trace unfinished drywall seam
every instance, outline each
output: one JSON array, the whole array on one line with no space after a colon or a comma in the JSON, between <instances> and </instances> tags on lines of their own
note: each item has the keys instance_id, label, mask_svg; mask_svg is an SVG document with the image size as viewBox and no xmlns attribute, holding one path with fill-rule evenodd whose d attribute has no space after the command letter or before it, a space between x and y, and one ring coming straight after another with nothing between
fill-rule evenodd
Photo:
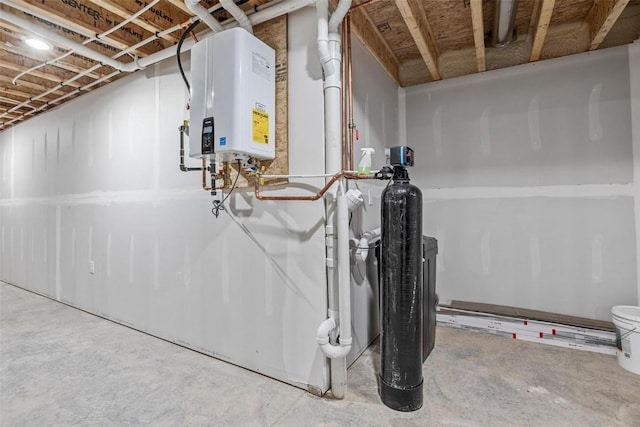
<instances>
[{"instance_id":1,"label":"unfinished drywall seam","mask_svg":"<svg viewBox=\"0 0 640 427\"><path fill-rule=\"evenodd\" d=\"M403 87L398 87L398 145L407 146L407 139L406 116L406 91Z\"/></svg>"},{"instance_id":2,"label":"unfinished drywall seam","mask_svg":"<svg viewBox=\"0 0 640 427\"><path fill-rule=\"evenodd\" d=\"M530 187L458 187L452 188L422 189L423 199L428 200L461 200L484 199L505 199L538 197L557 198L603 198L634 197L636 187L632 184L586 184L584 185L561 185Z\"/></svg>"},{"instance_id":3,"label":"unfinished drywall seam","mask_svg":"<svg viewBox=\"0 0 640 427\"><path fill-rule=\"evenodd\" d=\"M10 191L9 193L11 198L15 198L14 188L15 166L15 132L13 127L11 130L11 153L9 161L10 165L9 180L10 178Z\"/></svg>"},{"instance_id":4,"label":"unfinished drywall seam","mask_svg":"<svg viewBox=\"0 0 640 427\"><path fill-rule=\"evenodd\" d=\"M61 211L61 207L60 203L56 199L55 234L55 297L59 302L61 299L62 290L61 277Z\"/></svg>"},{"instance_id":5,"label":"unfinished drywall seam","mask_svg":"<svg viewBox=\"0 0 640 427\"><path fill-rule=\"evenodd\" d=\"M633 159L634 202L635 225L636 239L636 266L637 302L640 306L640 205L640 41L636 41L629 46L629 62L630 90L631 116Z\"/></svg>"}]
</instances>

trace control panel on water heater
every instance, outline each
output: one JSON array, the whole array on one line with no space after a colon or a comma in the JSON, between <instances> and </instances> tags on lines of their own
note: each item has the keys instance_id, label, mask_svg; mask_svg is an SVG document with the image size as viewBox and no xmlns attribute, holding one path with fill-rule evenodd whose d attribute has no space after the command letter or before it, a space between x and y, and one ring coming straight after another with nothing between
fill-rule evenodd
<instances>
[{"instance_id":1,"label":"control panel on water heater","mask_svg":"<svg viewBox=\"0 0 640 427\"><path fill-rule=\"evenodd\" d=\"M205 158L218 154L224 162L243 157L252 157L258 159L273 159L275 155L275 51L264 43L242 28L232 28L213 35L196 43L191 50L191 108L190 113L191 133L189 151L190 157Z\"/></svg>"}]
</instances>

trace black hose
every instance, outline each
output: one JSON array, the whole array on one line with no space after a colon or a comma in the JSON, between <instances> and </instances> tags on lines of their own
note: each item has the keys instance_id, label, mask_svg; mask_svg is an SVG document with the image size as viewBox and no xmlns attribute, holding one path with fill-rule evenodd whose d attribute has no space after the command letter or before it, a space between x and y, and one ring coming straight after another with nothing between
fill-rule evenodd
<instances>
[{"instance_id":1,"label":"black hose","mask_svg":"<svg viewBox=\"0 0 640 427\"><path fill-rule=\"evenodd\" d=\"M194 29L201 21L197 19L192 23L190 24L181 36L177 45L177 60L180 73L184 81L188 91L190 92L190 85L187 79L182 66L181 59L181 48L183 43L186 38Z\"/></svg>"}]
</instances>

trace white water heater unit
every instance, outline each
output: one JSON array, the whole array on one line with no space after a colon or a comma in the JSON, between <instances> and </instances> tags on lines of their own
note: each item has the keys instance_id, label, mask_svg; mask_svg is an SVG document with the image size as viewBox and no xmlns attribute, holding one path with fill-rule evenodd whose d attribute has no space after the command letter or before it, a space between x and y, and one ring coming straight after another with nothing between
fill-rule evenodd
<instances>
[{"instance_id":1,"label":"white water heater unit","mask_svg":"<svg viewBox=\"0 0 640 427\"><path fill-rule=\"evenodd\" d=\"M242 28L232 28L213 35L196 43L191 50L191 99L190 122L190 157L209 158L218 153L224 162L245 157L260 159L273 159L275 155L275 51L267 45Z\"/></svg>"}]
</instances>

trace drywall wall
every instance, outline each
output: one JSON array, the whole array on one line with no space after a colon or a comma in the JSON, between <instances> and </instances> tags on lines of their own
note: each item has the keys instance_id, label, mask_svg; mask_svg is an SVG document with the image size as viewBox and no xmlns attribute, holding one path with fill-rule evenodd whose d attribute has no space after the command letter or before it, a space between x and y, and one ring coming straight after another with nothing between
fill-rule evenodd
<instances>
[{"instance_id":1,"label":"drywall wall","mask_svg":"<svg viewBox=\"0 0 640 427\"><path fill-rule=\"evenodd\" d=\"M326 316L326 286L323 202L260 202L246 189L231 195L227 209L217 220L212 216L210 195L200 189L200 173L182 174L178 168L178 127L185 117L186 94L174 60L169 60L137 73L0 134L0 278L83 309L186 346L319 393L328 389L327 364L315 341L316 328ZM324 170L322 76L315 45L315 8L306 8L289 16L289 140L290 172L294 174L323 174ZM356 118L363 139L358 144L377 148L376 162L382 162L384 143L398 134L396 88L366 51L354 40L354 103ZM350 361L366 348L377 328L370 323L377 301L376 284L365 277L372 263L363 267L365 276L354 274L354 343ZM378 225L380 190L378 183L358 183L368 200L364 207L353 214L353 237ZM324 179L311 179L271 192L301 194L322 186ZM198 161L188 159L190 166L200 166Z\"/></svg>"},{"instance_id":2,"label":"drywall wall","mask_svg":"<svg viewBox=\"0 0 640 427\"><path fill-rule=\"evenodd\" d=\"M630 84L631 116L633 147L634 192L635 221L636 241L636 257L640 257L640 40L629 45L629 62ZM638 296L637 306L640 305L640 262L636 261Z\"/></svg>"},{"instance_id":3,"label":"drywall wall","mask_svg":"<svg viewBox=\"0 0 640 427\"><path fill-rule=\"evenodd\" d=\"M2 234L4 242L0 278L94 313L237 364L316 391L327 390L326 364L317 347L314 331L326 315L326 284L324 264L324 209L322 203L259 203L248 193L239 192L229 199L229 209L214 219L210 195L200 189L200 174L178 171L178 127L185 117L186 93L173 59L149 68L2 133ZM323 173L322 82L307 72L310 63L315 68L317 60L306 48L316 41L307 19L301 23L292 17L289 72L291 93L304 92L305 98L291 96L291 139L305 142L290 148L292 173Z\"/></svg>"},{"instance_id":4,"label":"drywall wall","mask_svg":"<svg viewBox=\"0 0 640 427\"><path fill-rule=\"evenodd\" d=\"M372 169L379 169L385 162L384 149L390 141L396 141L398 137L398 109L397 86L362 45L357 38L353 36L352 58L353 70L353 115L357 138L354 142L354 169L360 160L362 147L375 148L372 158ZM353 350L346 359L350 365L379 332L377 266L373 249L364 263L356 262L352 264L352 292ZM351 237L359 239L365 232L380 226L380 197L386 182L368 181L349 181L349 187L361 191L365 201L360 208L354 211L351 218Z\"/></svg>"},{"instance_id":5,"label":"drywall wall","mask_svg":"<svg viewBox=\"0 0 640 427\"><path fill-rule=\"evenodd\" d=\"M458 299L536 309L600 319L610 319L610 306L617 304L633 304L637 301L633 155L631 126L629 59L626 47L552 60L409 88L400 91L400 124L406 123L405 141L416 151L416 167L410 172L414 183L422 188L425 200L424 231L439 239L437 288L442 300Z\"/></svg>"}]
</instances>

